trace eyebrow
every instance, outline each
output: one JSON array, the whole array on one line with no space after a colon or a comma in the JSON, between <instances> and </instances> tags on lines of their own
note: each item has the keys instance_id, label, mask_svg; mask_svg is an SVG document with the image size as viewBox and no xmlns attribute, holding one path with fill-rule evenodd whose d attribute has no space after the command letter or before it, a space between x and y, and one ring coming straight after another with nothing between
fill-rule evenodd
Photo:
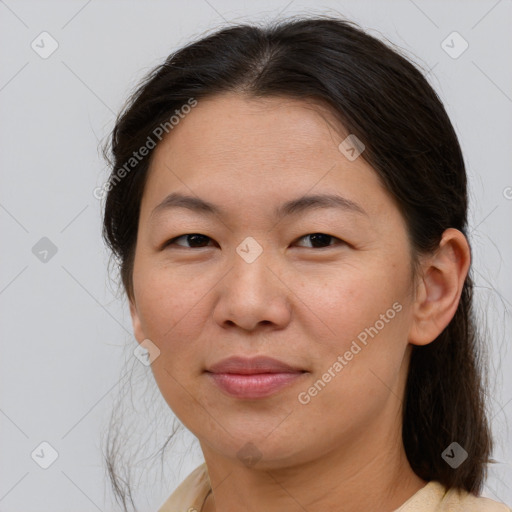
<instances>
[{"instance_id":1,"label":"eyebrow","mask_svg":"<svg viewBox=\"0 0 512 512\"><path fill-rule=\"evenodd\" d=\"M288 216L295 215L309 210L327 208L336 208L351 212L368 216L367 212L358 204L348 199L336 194L314 194L287 201L274 210L274 216L278 219ZM226 215L226 212L219 206L199 198L178 193L171 193L153 209L150 215L150 220L156 215L173 208L184 208L195 212L221 216Z\"/></svg>"}]
</instances>

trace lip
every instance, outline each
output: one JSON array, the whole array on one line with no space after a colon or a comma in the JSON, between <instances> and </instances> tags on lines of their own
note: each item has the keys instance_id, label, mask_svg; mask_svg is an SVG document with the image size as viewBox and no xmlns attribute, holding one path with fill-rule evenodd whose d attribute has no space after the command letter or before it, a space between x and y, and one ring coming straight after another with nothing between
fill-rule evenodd
<instances>
[{"instance_id":1,"label":"lip","mask_svg":"<svg viewBox=\"0 0 512 512\"><path fill-rule=\"evenodd\" d=\"M222 360L209 367L206 371L213 373L228 373L246 375L268 373L280 373L303 372L303 369L289 365L280 360L264 356L260 356L249 358L234 356Z\"/></svg>"},{"instance_id":2,"label":"lip","mask_svg":"<svg viewBox=\"0 0 512 512\"><path fill-rule=\"evenodd\" d=\"M256 399L270 396L291 384L303 376L307 371L287 364L282 361L273 358L260 356L252 358L232 357L220 361L209 368L206 373L219 388L230 396L243 399Z\"/></svg>"}]
</instances>

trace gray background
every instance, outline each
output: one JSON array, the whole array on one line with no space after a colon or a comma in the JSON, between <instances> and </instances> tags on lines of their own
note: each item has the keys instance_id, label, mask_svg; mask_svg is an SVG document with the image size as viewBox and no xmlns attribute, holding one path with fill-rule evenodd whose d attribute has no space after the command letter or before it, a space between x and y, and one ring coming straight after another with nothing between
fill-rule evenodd
<instances>
[{"instance_id":1,"label":"gray background","mask_svg":"<svg viewBox=\"0 0 512 512\"><path fill-rule=\"evenodd\" d=\"M512 505L512 452L509 421L512 416L512 381L510 345L512 288L510 223L512 211L512 130L511 1L435 2L420 1L352 2L196 0L180 1L29 1L0 0L0 108L2 119L0 127L0 224L2 239L0 275L1 341L0 376L0 512L116 510L101 458L100 440L115 398L124 387L125 361L141 379L135 381L134 413L150 403L163 422L157 424L151 415L132 416L134 432L152 439L156 448L162 443L172 415L155 389L150 372L132 356L135 343L126 302L117 296L107 274L108 255L100 237L102 204L92 194L106 179L106 169L97 148L112 128L115 115L139 79L177 47L206 32L230 22L258 20L297 13L326 13L344 15L369 29L371 34L399 44L413 60L430 71L429 79L443 100L461 141L470 178L471 194L470 221L479 314L487 319L492 375L490 392L496 449L484 495ZM141 510L155 510L190 470L203 461L195 439L185 431L168 457L165 477L159 480L157 463L145 468L137 495ZM455 30L470 44L465 52L453 59L441 44ZM58 459L45 470L32 459L48 462L52 451L41 442L48 442L58 453ZM58 44L56 51L45 59L31 47L33 40L40 53L50 52L52 40L41 32L47 31ZM446 42L458 53L464 43L452 36Z\"/></svg>"}]
</instances>

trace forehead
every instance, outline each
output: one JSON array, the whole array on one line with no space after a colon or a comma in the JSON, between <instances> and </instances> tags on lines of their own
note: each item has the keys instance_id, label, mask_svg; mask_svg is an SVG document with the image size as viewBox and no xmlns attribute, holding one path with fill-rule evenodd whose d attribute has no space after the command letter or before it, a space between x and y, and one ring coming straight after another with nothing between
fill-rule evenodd
<instances>
[{"instance_id":1,"label":"forehead","mask_svg":"<svg viewBox=\"0 0 512 512\"><path fill-rule=\"evenodd\" d=\"M303 155L310 148L324 149L335 144L334 132L344 131L343 127L335 120L333 113L317 102L280 97L252 98L232 93L227 93L199 100L197 106L178 123L155 151L159 153L171 151L176 157L182 157L182 151L197 158L206 159L205 149L211 154L241 157L250 153L254 158L256 150L265 151L267 155L282 153L284 159L288 151Z\"/></svg>"},{"instance_id":2,"label":"forehead","mask_svg":"<svg viewBox=\"0 0 512 512\"><path fill-rule=\"evenodd\" d=\"M322 105L308 101L277 97L256 99L230 93L201 100L178 123L154 150L143 202L154 204L162 199L170 192L178 190L235 204L243 198L249 201L273 200L277 201L312 192L341 192L350 199L360 194L385 193L376 173L362 157L350 162L338 147L348 134L330 111ZM378 208L379 202L374 199L373 208Z\"/></svg>"}]
</instances>

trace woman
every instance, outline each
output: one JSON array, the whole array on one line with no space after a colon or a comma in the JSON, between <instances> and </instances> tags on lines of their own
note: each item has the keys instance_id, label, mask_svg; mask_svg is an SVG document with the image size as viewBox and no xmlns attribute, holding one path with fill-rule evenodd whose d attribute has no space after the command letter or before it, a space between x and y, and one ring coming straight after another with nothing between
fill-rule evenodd
<instances>
[{"instance_id":1,"label":"woman","mask_svg":"<svg viewBox=\"0 0 512 512\"><path fill-rule=\"evenodd\" d=\"M319 510L404 512L444 510L511 511L504 505L480 496L492 447L478 356L479 343L472 315L472 287L467 229L466 171L456 134L441 102L420 72L406 59L350 22L324 17L288 20L263 28L245 25L223 29L174 53L147 77L119 118L112 134L112 172L107 188L103 236L119 260L122 283L129 299L135 337L144 349L162 396L181 422L198 438L205 460L160 507L160 512L248 510L258 512ZM111 478L125 509L127 493L116 475L113 448L107 460Z\"/></svg>"}]
</instances>

